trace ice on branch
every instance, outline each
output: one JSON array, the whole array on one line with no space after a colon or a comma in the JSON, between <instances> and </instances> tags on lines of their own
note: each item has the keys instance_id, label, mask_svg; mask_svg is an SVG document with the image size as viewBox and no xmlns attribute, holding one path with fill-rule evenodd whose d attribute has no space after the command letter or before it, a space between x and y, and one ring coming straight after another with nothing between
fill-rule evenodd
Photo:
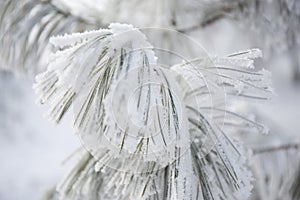
<instances>
[{"instance_id":1,"label":"ice on branch","mask_svg":"<svg viewBox=\"0 0 300 200\"><path fill-rule=\"evenodd\" d=\"M203 58L176 65L171 68L179 83L182 88L186 109L186 113L189 123L189 128L191 140L191 150L195 171L199 179L204 199L246 199L250 196L252 176L247 166L246 159L243 155L244 151L237 140L233 138L225 131L227 127L236 126L238 125L251 128L255 131L264 132L265 126L249 119L229 108L230 103L236 102L238 97L243 97L243 99L254 99L265 100L271 97L272 91L270 87L270 74L266 70L254 71L253 67L253 59L261 56L261 52L256 49L246 51L237 53L221 58L216 57L210 58ZM249 67L252 71L244 69Z\"/></svg>"},{"instance_id":2,"label":"ice on branch","mask_svg":"<svg viewBox=\"0 0 300 200\"><path fill-rule=\"evenodd\" d=\"M192 171L191 154L182 155L189 146L189 138L180 95L176 83L166 70L157 66L156 59L151 46L146 40L145 36L138 30L129 25L113 24L108 29L82 33L80 38L78 34L50 39L52 43L59 48L52 56L47 71L36 77L37 83L34 87L39 95L39 103L48 103L52 106L49 116L52 121L59 122L72 103L75 117L75 126L84 146L88 149L97 160L97 169L101 171L108 166L113 169L128 173L139 174L135 176L149 179L147 173L152 174L170 165L170 169L173 174L169 181L170 196L191 196L195 187L186 187L192 183L190 172ZM180 162L181 159L185 160L186 168L172 163ZM138 188L137 192L141 195L143 188ZM173 176L176 170L176 177Z\"/></svg>"},{"instance_id":3,"label":"ice on branch","mask_svg":"<svg viewBox=\"0 0 300 200\"><path fill-rule=\"evenodd\" d=\"M252 175L248 169L244 151L239 142L226 132L226 128L242 125L262 132L264 126L230 109L227 105L241 98L264 100L269 98L272 91L269 85L269 75L265 70L253 71L253 59L261 56L261 52L255 49L237 53L221 58L198 58L192 61L165 68L159 66L152 47L143 33L138 29L126 24L112 24L106 29L55 37L50 40L56 50L51 56L47 70L36 77L35 90L39 96L38 100L41 104L48 103L51 107L48 117L55 122L59 123L72 104L74 115L74 126L84 146L89 153L85 152L76 166L64 180L58 189L62 199L170 199L190 200L203 199L207 200L218 199L246 199L250 196Z\"/></svg>"},{"instance_id":4,"label":"ice on branch","mask_svg":"<svg viewBox=\"0 0 300 200\"><path fill-rule=\"evenodd\" d=\"M146 40L145 36L138 30L129 25L111 24L109 29L56 37L51 39L52 44L62 49L57 51L52 55L47 71L37 77L36 91L40 95L39 99L40 103L48 102L52 107L49 116L52 121L59 122L72 103L75 114L75 127L85 146L100 160L102 149L110 149L106 154L111 154L111 158L126 158L134 153L141 154L144 161L155 161L164 166L176 159L175 148L187 147L188 143L187 137L188 133L185 128L185 122L183 117L180 95L176 88L176 84L164 69L158 66L151 46Z\"/></svg>"}]
</instances>

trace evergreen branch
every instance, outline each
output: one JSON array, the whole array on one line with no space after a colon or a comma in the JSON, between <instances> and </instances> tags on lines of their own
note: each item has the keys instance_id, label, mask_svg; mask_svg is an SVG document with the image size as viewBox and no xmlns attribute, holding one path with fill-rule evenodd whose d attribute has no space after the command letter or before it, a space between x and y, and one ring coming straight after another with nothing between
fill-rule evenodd
<instances>
[{"instance_id":1,"label":"evergreen branch","mask_svg":"<svg viewBox=\"0 0 300 200\"><path fill-rule=\"evenodd\" d=\"M228 110L222 108L224 90L219 89L225 86L235 89L236 84L242 82L247 86L243 89L245 97L250 97L251 89L267 93L268 82L262 81L267 73L235 69L236 65L242 68L251 68L254 58L260 56L260 50L251 50L234 54L224 58L204 59L196 59L197 69L188 64L172 66L171 70L158 67L153 48L140 31L132 26L123 24L111 24L108 29L80 33L52 38L50 41L58 50L51 56L47 71L37 76L35 86L40 102L52 105L50 119L58 123L73 104L75 117L74 125L83 144L88 152L64 181L60 190L66 199L83 198L92 193L95 198L120 199L127 197L131 199L191 199L200 194L205 200L230 198L245 199L251 194L251 175L239 143L225 134L219 121L209 121L209 116L204 110L226 113L254 125L256 123ZM182 101L181 96L187 97L200 91L202 96L192 96L203 103L198 107L189 97ZM209 95L215 95L216 105L205 106ZM94 183L96 188L88 188L87 193L82 189L89 183ZM211 93L205 93L207 89L206 84L210 84ZM165 191L160 191L156 188L164 188ZM193 81L199 77L200 82ZM201 187L202 195L197 188ZM192 88L184 88L188 84ZM209 64L217 65L212 68ZM152 106L155 110L151 114ZM210 177L217 177L215 181ZM176 74L170 73L172 69ZM191 184L196 181L197 185Z\"/></svg>"},{"instance_id":2,"label":"evergreen branch","mask_svg":"<svg viewBox=\"0 0 300 200\"><path fill-rule=\"evenodd\" d=\"M0 9L0 46L1 44L0 55L1 66L6 70L10 70L18 72L27 72L30 74L35 74L45 69L47 61L47 55L50 51L51 47L48 43L49 38L54 35L62 34L68 32L78 31L95 26L95 24L91 24L78 16L74 16L70 12L61 9L54 5L53 6L53 1L49 0L44 1L40 0L27 0L23 1L13 0L3 0L3 5Z\"/></svg>"}]
</instances>

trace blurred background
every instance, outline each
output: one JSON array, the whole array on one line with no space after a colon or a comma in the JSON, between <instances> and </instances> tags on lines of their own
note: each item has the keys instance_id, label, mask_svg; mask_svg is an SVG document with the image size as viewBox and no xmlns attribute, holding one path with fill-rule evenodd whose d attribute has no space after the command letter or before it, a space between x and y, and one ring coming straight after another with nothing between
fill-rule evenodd
<instances>
[{"instance_id":1,"label":"blurred background","mask_svg":"<svg viewBox=\"0 0 300 200\"><path fill-rule=\"evenodd\" d=\"M271 101L262 103L251 108L251 113L255 114L257 119L269 127L269 134L263 135L257 133L241 135L241 138L247 147L253 149L251 165L255 178L252 199L298 199L300 191L300 159L299 155L300 141L300 47L300 0L279 0L257 1L231 0L195 1L191 0L181 1L161 0L141 2L135 0L127 1L113 0L77 1L76 3L65 0L42 1L34 0L19 1L15 0L0 0L0 7L0 191L0 200L39 199L43 193L59 182L72 162L63 162L81 145L72 128L71 115L67 116L60 125L56 125L48 122L44 115L46 108L35 105L35 96L32 86L36 73L45 70L47 56L52 49L47 42L50 36L54 35L104 27L113 21L130 23L138 27L166 27L188 35L199 42L212 56L216 55L221 56L251 48L260 48L263 52L263 58L254 62L258 69L264 68L272 72L275 95ZM170 43L175 42L170 39Z\"/></svg>"}]
</instances>

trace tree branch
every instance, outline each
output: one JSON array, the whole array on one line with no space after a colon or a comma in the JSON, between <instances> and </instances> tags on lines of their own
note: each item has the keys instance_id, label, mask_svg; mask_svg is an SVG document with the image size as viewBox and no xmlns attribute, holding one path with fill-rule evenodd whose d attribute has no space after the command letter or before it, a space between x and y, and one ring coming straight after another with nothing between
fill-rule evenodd
<instances>
[{"instance_id":1,"label":"tree branch","mask_svg":"<svg viewBox=\"0 0 300 200\"><path fill-rule=\"evenodd\" d=\"M298 143L288 143L290 144L285 144L274 146L265 147L261 148L253 149L253 154L254 154L271 153L275 151L287 150L292 149L298 149L300 146L300 144Z\"/></svg>"},{"instance_id":2,"label":"tree branch","mask_svg":"<svg viewBox=\"0 0 300 200\"><path fill-rule=\"evenodd\" d=\"M204 11L205 13L202 21L199 22L199 24L186 28L176 30L182 33L190 32L196 30L200 28L203 28L216 22L221 19L228 17L231 12L239 8L240 6L237 2L229 4L228 3L224 4L218 4L218 6L208 9Z\"/></svg>"}]
</instances>

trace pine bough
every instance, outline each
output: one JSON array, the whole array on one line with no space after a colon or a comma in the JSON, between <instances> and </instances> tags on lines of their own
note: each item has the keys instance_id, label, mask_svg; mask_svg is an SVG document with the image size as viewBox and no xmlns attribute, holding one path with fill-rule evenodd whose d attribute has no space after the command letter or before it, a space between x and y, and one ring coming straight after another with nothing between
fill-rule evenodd
<instances>
[{"instance_id":1,"label":"pine bough","mask_svg":"<svg viewBox=\"0 0 300 200\"><path fill-rule=\"evenodd\" d=\"M160 67L154 49L140 30L124 24L111 24L108 29L104 29L55 37L49 39L55 50L51 56L47 70L36 77L35 90L39 96L38 103L51 105L49 118L58 124L72 105L74 114L74 126L84 148L80 154L80 159L77 164L57 187L60 199L142 199L153 200L172 199L187 200L206 199L246 199L250 196L252 176L247 164L244 150L232 134L243 128L253 131L266 132L266 127L243 116L229 106L245 99L256 100L267 100L272 92L270 85L270 74L266 70L254 71L253 60L262 54L257 48L223 57L213 57L201 58L168 67ZM232 133L224 133L229 126Z\"/></svg>"}]
</instances>

